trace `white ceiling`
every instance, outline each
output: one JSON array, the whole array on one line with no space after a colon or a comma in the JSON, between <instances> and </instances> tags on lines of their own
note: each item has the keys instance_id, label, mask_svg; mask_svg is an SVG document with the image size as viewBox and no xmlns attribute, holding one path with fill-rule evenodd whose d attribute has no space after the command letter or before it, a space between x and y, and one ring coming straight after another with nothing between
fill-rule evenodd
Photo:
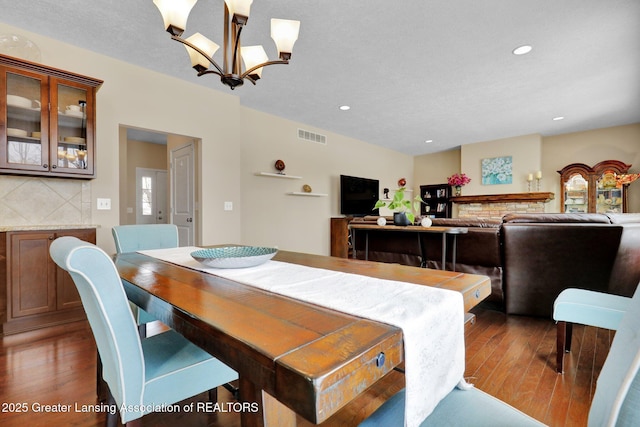
<instances>
[{"instance_id":1,"label":"white ceiling","mask_svg":"<svg viewBox=\"0 0 640 427\"><path fill-rule=\"evenodd\" d=\"M408 0L395 2L376 0L255 1L243 38L244 45L263 44L271 59L277 55L269 34L270 17L301 20L301 30L290 64L267 67L256 87L248 83L234 91L244 106L413 155L441 151L469 143L537 133L545 136L640 122L640 0ZM230 91L213 75L196 78L182 45L170 40L152 0L0 0L0 21L103 54L222 91ZM223 0L200 0L192 11L185 36L199 31L221 45ZM516 57L511 51L523 43L533 45L532 53ZM352 107L344 113L337 108L344 103ZM555 116L565 116L563 121L552 121Z\"/></svg>"}]
</instances>

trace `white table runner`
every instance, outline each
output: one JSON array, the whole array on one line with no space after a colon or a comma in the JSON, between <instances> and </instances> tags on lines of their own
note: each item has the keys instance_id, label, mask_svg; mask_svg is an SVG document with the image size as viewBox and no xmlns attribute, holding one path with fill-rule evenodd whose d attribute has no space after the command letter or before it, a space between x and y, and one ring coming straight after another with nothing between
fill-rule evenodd
<instances>
[{"instance_id":1,"label":"white table runner","mask_svg":"<svg viewBox=\"0 0 640 427\"><path fill-rule=\"evenodd\" d=\"M208 273L265 290L353 315L393 325L402 329L404 342L406 396L405 425L409 427L418 426L430 414L441 399L463 380L465 359L464 336L464 310L462 293L402 282L393 281L275 261L271 261L255 267L239 269L224 269L208 268L193 259L189 253L202 248L190 247L141 251L140 253L165 261Z\"/></svg>"}]
</instances>

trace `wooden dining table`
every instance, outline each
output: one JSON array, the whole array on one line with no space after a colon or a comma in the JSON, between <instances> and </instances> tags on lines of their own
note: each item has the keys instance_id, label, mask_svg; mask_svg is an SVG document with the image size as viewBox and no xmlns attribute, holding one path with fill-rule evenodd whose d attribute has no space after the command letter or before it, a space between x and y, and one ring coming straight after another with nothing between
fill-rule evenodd
<instances>
[{"instance_id":1,"label":"wooden dining table","mask_svg":"<svg viewBox=\"0 0 640 427\"><path fill-rule=\"evenodd\" d=\"M114 260L129 300L239 372L240 402L258 402L258 410L241 410L242 426L296 426L296 414L315 424L325 421L366 389L403 363L403 331L397 327L332 310L137 253L123 253L115 256ZM458 291L463 294L465 310L469 310L490 294L490 280L486 276L283 251L279 251L273 260L313 267Z\"/></svg>"}]
</instances>

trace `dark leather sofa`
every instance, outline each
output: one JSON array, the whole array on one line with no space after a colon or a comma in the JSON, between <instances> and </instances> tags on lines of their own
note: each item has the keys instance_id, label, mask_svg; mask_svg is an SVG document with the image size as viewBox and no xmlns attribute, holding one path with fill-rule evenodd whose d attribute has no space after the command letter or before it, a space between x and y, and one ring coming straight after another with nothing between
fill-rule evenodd
<instances>
[{"instance_id":1,"label":"dark leather sofa","mask_svg":"<svg viewBox=\"0 0 640 427\"><path fill-rule=\"evenodd\" d=\"M469 233L458 236L456 271L487 275L492 279L492 293L485 303L514 314L550 317L554 300L563 289L575 287L631 296L640 280L640 214L507 214L501 221L465 219L435 219L432 225L468 227ZM420 242L413 233L369 232L369 260L414 265L424 264L430 268L441 268L441 235L423 233ZM364 239L358 239L356 234L356 258L364 258ZM368 217L358 221L375 222L376 218ZM449 252L446 260L452 260ZM449 243L448 252L453 248Z\"/></svg>"}]
</instances>

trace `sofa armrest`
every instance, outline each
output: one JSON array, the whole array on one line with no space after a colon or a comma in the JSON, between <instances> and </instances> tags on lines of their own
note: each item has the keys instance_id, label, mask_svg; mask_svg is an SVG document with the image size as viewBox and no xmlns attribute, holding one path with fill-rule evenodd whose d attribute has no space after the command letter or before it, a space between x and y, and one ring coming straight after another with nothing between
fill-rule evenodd
<instances>
[{"instance_id":1,"label":"sofa armrest","mask_svg":"<svg viewBox=\"0 0 640 427\"><path fill-rule=\"evenodd\" d=\"M553 302L562 290L571 287L607 292L622 232L622 226L593 223L560 224L556 223L505 223L502 228L504 254L506 311L510 314L516 314L551 317Z\"/></svg>"}]
</instances>

